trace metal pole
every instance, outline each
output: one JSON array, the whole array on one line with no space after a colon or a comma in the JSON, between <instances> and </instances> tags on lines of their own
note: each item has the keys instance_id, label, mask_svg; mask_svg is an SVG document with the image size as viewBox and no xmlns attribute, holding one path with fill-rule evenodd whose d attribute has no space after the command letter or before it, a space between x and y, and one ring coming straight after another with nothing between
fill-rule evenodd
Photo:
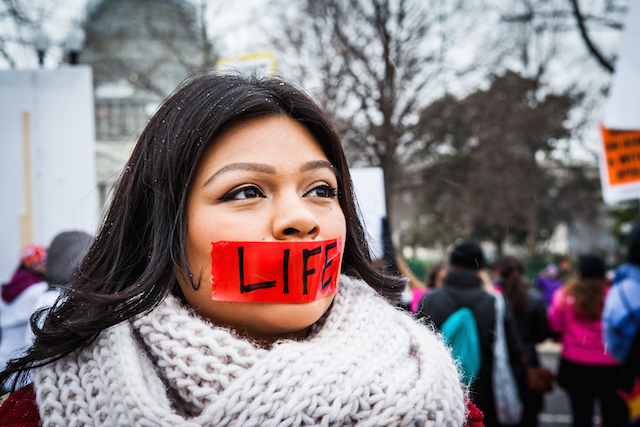
<instances>
[{"instance_id":1,"label":"metal pole","mask_svg":"<svg viewBox=\"0 0 640 427\"><path fill-rule=\"evenodd\" d=\"M22 213L20 217L21 235L21 248L33 242L32 199L31 166L30 135L30 117L29 112L25 111L22 114L23 129L24 175L25 212Z\"/></svg>"}]
</instances>

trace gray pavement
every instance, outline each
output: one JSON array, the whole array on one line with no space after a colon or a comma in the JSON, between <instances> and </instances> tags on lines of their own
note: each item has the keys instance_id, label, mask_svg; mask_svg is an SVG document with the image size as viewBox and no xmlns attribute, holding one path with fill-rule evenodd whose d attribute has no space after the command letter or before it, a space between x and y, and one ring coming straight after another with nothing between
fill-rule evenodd
<instances>
[{"instance_id":1,"label":"gray pavement","mask_svg":"<svg viewBox=\"0 0 640 427\"><path fill-rule=\"evenodd\" d=\"M572 421L571 410L569 398L565 391L555 384L553 391L544 395L544 408L538 417L540 427L566 427L571 425ZM540 363L557 374L559 362L559 350L551 348L547 348L539 352L540 359Z\"/></svg>"}]
</instances>

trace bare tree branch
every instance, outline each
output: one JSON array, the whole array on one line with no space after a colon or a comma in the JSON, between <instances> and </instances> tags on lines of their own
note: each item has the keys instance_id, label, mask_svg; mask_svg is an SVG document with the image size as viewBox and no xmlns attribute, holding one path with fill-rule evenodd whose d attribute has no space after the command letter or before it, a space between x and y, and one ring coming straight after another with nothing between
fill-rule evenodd
<instances>
[{"instance_id":1,"label":"bare tree branch","mask_svg":"<svg viewBox=\"0 0 640 427\"><path fill-rule=\"evenodd\" d=\"M611 73L614 71L612 64L606 59L604 57L597 47L594 44L589 36L584 22L584 18L581 13L579 7L578 0L571 0L572 7L573 9L573 13L580 31L581 36L585 44L591 53L603 67Z\"/></svg>"}]
</instances>

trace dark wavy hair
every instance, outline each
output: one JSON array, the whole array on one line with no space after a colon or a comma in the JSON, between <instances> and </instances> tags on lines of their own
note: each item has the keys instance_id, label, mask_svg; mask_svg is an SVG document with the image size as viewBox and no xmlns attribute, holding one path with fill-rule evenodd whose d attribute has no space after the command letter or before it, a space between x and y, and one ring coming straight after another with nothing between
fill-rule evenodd
<instances>
[{"instance_id":1,"label":"dark wavy hair","mask_svg":"<svg viewBox=\"0 0 640 427\"><path fill-rule=\"evenodd\" d=\"M364 280L380 294L392 302L396 301L405 286L403 279L388 276L373 266L355 200L347 162L340 139L327 114L298 88L283 80L236 76L199 75L187 79L162 105L150 120L141 135L118 181L105 219L70 285L52 308L35 313L31 321L36 340L23 357L12 360L0 375L0 384L12 383L10 388L15 389L25 372L33 368L46 365L90 344L103 330L153 309L170 293L183 298L176 279L177 273L191 278L186 253L187 196L199 162L208 145L226 128L241 121L263 116L286 116L302 124L313 136L338 172L339 202L345 217L347 232L341 272Z\"/></svg>"},{"instance_id":2,"label":"dark wavy hair","mask_svg":"<svg viewBox=\"0 0 640 427\"><path fill-rule=\"evenodd\" d=\"M604 306L607 282L607 278L589 277L575 277L566 284L566 296L570 295L574 297L574 309L578 317L586 320L593 321L600 319Z\"/></svg>"},{"instance_id":3,"label":"dark wavy hair","mask_svg":"<svg viewBox=\"0 0 640 427\"><path fill-rule=\"evenodd\" d=\"M580 255L579 262L579 275L571 280L566 285L566 296L574 296L574 309L578 317L592 321L600 319L603 310L608 281L606 277L606 265L603 258L596 254L588 253Z\"/></svg>"},{"instance_id":4,"label":"dark wavy hair","mask_svg":"<svg viewBox=\"0 0 640 427\"><path fill-rule=\"evenodd\" d=\"M438 277L442 272L447 270L448 265L446 260L440 260L435 262L429 267L429 271L426 280L426 288L435 288L439 285L438 281Z\"/></svg>"},{"instance_id":5,"label":"dark wavy hair","mask_svg":"<svg viewBox=\"0 0 640 427\"><path fill-rule=\"evenodd\" d=\"M516 256L507 255L502 258L499 263L503 289L503 295L516 316L521 316L525 315L528 309L529 300L527 286L523 278L525 271L523 263Z\"/></svg>"}]
</instances>

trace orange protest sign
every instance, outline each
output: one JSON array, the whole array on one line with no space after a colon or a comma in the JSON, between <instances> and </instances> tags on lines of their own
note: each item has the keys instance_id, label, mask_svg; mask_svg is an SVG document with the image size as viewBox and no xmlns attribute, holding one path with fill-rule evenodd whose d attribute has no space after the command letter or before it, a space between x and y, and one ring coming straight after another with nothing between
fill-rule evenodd
<instances>
[{"instance_id":1,"label":"orange protest sign","mask_svg":"<svg viewBox=\"0 0 640 427\"><path fill-rule=\"evenodd\" d=\"M609 184L612 186L640 181L640 131L614 130L607 129L601 125L604 147L605 162L608 172Z\"/></svg>"}]
</instances>

